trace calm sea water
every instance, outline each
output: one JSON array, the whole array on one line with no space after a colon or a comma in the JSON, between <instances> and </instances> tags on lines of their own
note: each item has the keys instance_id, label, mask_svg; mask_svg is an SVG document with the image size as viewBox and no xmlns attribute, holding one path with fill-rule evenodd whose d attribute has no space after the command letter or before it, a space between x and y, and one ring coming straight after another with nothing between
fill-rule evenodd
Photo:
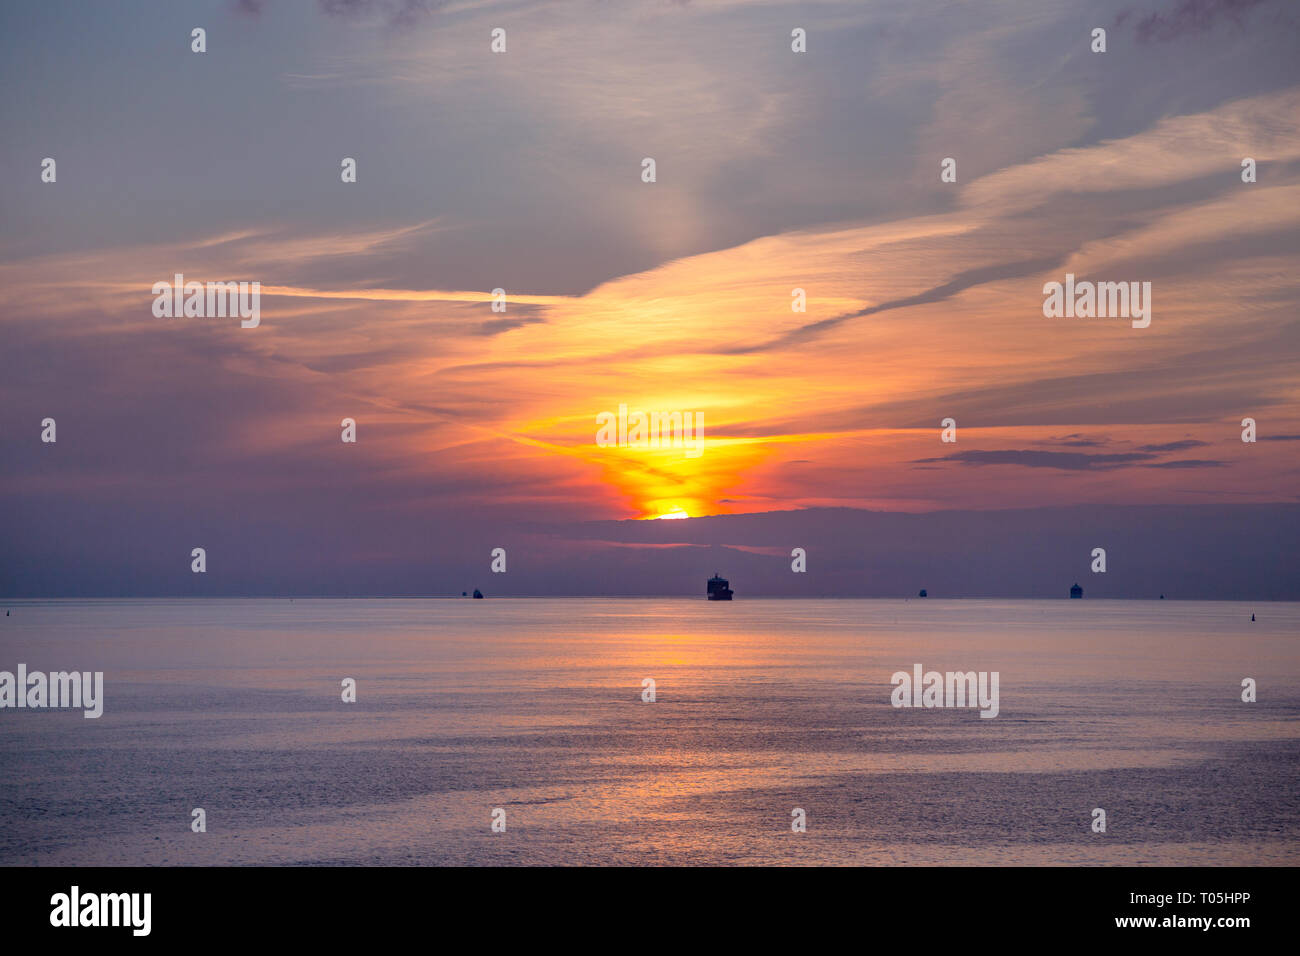
<instances>
[{"instance_id":1,"label":"calm sea water","mask_svg":"<svg viewBox=\"0 0 1300 956\"><path fill-rule=\"evenodd\" d=\"M0 670L104 670L105 716L87 721L80 712L0 710L0 864L1300 864L1300 604L1036 601L494 600L283 600L14 602L0 622ZM928 670L1000 671L1000 715L980 720L977 711L891 708L889 676L918 662ZM1239 701L1244 676L1258 680L1259 702ZM189 830L194 807L206 809L208 833ZM357 679L357 703L340 701L344 677ZM807 811L807 833L790 832L794 807ZM1091 810L1108 813L1108 833L1092 833ZM489 829L494 807L506 810L506 833ZM657 701L640 699L646 677L656 680Z\"/></svg>"}]
</instances>

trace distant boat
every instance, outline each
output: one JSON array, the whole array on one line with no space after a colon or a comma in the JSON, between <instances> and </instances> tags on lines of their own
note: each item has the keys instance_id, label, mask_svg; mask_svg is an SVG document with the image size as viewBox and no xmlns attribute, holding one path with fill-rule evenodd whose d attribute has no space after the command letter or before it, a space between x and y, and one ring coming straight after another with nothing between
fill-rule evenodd
<instances>
[{"instance_id":1,"label":"distant boat","mask_svg":"<svg viewBox=\"0 0 1300 956\"><path fill-rule=\"evenodd\" d=\"M733 597L733 592L729 587L729 582L716 573L713 577L708 580L707 587L707 596L709 601L730 601Z\"/></svg>"},{"instance_id":2,"label":"distant boat","mask_svg":"<svg viewBox=\"0 0 1300 956\"><path fill-rule=\"evenodd\" d=\"M919 592L918 597L923 598L928 597L927 589L922 588Z\"/></svg>"},{"instance_id":3,"label":"distant boat","mask_svg":"<svg viewBox=\"0 0 1300 956\"><path fill-rule=\"evenodd\" d=\"M1083 590L1079 584L1075 583L1070 590L1070 599L1081 599L1083 595Z\"/></svg>"},{"instance_id":4,"label":"distant boat","mask_svg":"<svg viewBox=\"0 0 1300 956\"><path fill-rule=\"evenodd\" d=\"M485 597L479 589L475 589L473 592L473 599L482 599Z\"/></svg>"}]
</instances>

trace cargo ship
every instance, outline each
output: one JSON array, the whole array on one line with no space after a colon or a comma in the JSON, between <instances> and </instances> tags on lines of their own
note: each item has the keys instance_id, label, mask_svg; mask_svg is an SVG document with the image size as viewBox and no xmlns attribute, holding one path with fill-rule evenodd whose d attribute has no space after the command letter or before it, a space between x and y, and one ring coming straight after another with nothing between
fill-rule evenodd
<instances>
[{"instance_id":1,"label":"cargo ship","mask_svg":"<svg viewBox=\"0 0 1300 956\"><path fill-rule=\"evenodd\" d=\"M733 592L729 587L729 581L716 573L713 577L708 580L707 587L707 596L709 601L730 601L733 597Z\"/></svg>"}]
</instances>

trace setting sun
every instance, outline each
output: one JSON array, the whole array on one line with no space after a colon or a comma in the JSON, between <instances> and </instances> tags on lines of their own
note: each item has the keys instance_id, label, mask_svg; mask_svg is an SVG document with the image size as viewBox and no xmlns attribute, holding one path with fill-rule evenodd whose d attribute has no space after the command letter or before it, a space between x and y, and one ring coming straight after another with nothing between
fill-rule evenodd
<instances>
[{"instance_id":1,"label":"setting sun","mask_svg":"<svg viewBox=\"0 0 1300 956\"><path fill-rule=\"evenodd\" d=\"M663 514L657 515L654 520L677 519L685 519L691 517L686 511L680 507L675 508Z\"/></svg>"}]
</instances>

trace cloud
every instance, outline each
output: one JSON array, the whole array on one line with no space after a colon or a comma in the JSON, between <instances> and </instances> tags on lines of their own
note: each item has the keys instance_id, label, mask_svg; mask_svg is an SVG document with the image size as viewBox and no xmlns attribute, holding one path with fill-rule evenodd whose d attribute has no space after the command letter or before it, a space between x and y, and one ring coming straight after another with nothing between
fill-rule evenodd
<instances>
[{"instance_id":1,"label":"cloud","mask_svg":"<svg viewBox=\"0 0 1300 956\"><path fill-rule=\"evenodd\" d=\"M1119 468L1149 460L1155 455L1140 453L1096 454L1039 451L1034 450L1001 450L997 451L964 451L941 457L917 459L915 463L924 463L952 461L967 465L981 466L994 465L1013 465L1034 468L1047 468L1065 470L1098 470Z\"/></svg>"},{"instance_id":2,"label":"cloud","mask_svg":"<svg viewBox=\"0 0 1300 956\"><path fill-rule=\"evenodd\" d=\"M318 7L328 15L358 19L381 16L394 26L409 26L418 22L433 11L446 5L447 0L318 0Z\"/></svg>"},{"instance_id":3,"label":"cloud","mask_svg":"<svg viewBox=\"0 0 1300 956\"><path fill-rule=\"evenodd\" d=\"M748 354L792 345L827 331L847 321L899 309L944 301L959 293L987 283L1038 274L1059 264L1061 259L1052 257L989 265L959 273L948 281L910 296L881 303L851 313L822 320L802 326L770 341L750 346L736 346L717 350L721 354Z\"/></svg>"},{"instance_id":4,"label":"cloud","mask_svg":"<svg viewBox=\"0 0 1300 956\"><path fill-rule=\"evenodd\" d=\"M1239 26L1243 25L1246 12L1259 5L1265 0L1178 0L1168 9L1152 13L1136 21L1135 30L1138 41L1144 43L1168 42L1190 34L1205 32L1211 29L1217 21L1226 17Z\"/></svg>"},{"instance_id":5,"label":"cloud","mask_svg":"<svg viewBox=\"0 0 1300 956\"><path fill-rule=\"evenodd\" d=\"M1192 439L1186 439L1177 441L1160 444L1150 444L1139 446L1139 450L1146 452L1159 452L1180 451L1188 449L1207 445L1208 443L1203 441Z\"/></svg>"},{"instance_id":6,"label":"cloud","mask_svg":"<svg viewBox=\"0 0 1300 956\"><path fill-rule=\"evenodd\" d=\"M1065 447L1103 447L1111 443L1109 439L1094 439L1086 438L1076 435L1069 435L1062 438L1051 438L1046 440L1041 444L1053 444Z\"/></svg>"},{"instance_id":7,"label":"cloud","mask_svg":"<svg viewBox=\"0 0 1300 956\"><path fill-rule=\"evenodd\" d=\"M1228 102L1201 112L1160 117L1150 128L1122 137L1084 146L1065 148L992 172L965 186L961 195L961 206L988 215L1005 216L1013 212L1030 210L1056 197L1148 189L1157 190L1235 168L1243 156L1285 162L1300 158L1300 128L1294 119L1300 111L1300 88L1286 88ZM1141 198L1130 193L1130 200Z\"/></svg>"},{"instance_id":8,"label":"cloud","mask_svg":"<svg viewBox=\"0 0 1300 956\"><path fill-rule=\"evenodd\" d=\"M492 336L533 324L544 323L545 319L537 317L522 317L515 318L491 320L481 323L475 331L475 335Z\"/></svg>"}]
</instances>

